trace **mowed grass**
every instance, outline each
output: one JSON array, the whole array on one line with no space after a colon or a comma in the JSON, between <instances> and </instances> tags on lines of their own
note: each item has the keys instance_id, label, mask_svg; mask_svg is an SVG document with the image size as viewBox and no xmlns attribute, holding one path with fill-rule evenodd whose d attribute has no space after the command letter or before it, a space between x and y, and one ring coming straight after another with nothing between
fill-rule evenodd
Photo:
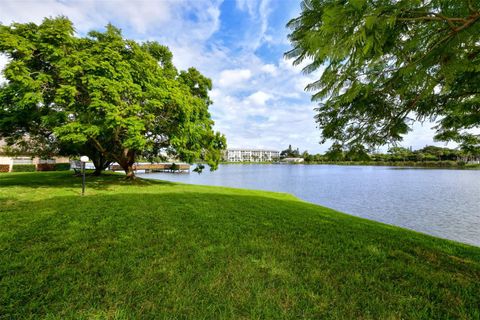
<instances>
[{"instance_id":1,"label":"mowed grass","mask_svg":"<svg viewBox=\"0 0 480 320\"><path fill-rule=\"evenodd\" d=\"M81 197L81 179L67 172L0 174L0 319L7 319L252 319L299 319L480 319L480 248L465 245L354 217L301 201L286 194L140 180L132 184L123 180L123 176L88 177L87 194Z\"/></svg>"}]
</instances>

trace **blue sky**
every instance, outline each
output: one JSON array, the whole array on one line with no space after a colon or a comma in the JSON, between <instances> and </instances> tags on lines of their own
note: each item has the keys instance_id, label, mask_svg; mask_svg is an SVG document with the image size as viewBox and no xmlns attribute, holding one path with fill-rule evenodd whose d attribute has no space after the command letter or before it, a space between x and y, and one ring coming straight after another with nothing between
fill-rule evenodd
<instances>
[{"instance_id":1,"label":"blue sky","mask_svg":"<svg viewBox=\"0 0 480 320\"><path fill-rule=\"evenodd\" d=\"M169 46L174 55L174 62L178 68L183 69L193 66L212 79L213 83L211 113L215 123L215 128L226 135L229 147L244 147L284 149L289 145L311 152L324 152L330 144L319 145L320 133L316 126L313 118L315 105L310 100L310 95L303 90L306 84L319 77L321 71L310 75L303 75L300 67L293 67L291 63L283 58L283 53L290 48L287 38L288 31L284 25L300 12L300 0L251 0L205 1L199 0L181 1L90 1L46 0L42 1L2 0L0 4L0 23L7 24L14 22L40 22L46 16L67 15L74 23L78 33L83 34L93 29L102 29L109 21L121 29L126 37L140 41L155 40ZM433 144L431 124L415 125L415 130L407 136L402 144L407 147L420 148L428 144ZM0 57L0 68L6 62L5 57Z\"/></svg>"}]
</instances>

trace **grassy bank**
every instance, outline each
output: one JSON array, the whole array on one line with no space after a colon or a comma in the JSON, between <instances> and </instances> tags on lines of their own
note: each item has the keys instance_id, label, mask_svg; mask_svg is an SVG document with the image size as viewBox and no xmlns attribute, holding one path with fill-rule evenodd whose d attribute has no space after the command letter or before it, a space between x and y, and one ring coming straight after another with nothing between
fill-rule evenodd
<instances>
[{"instance_id":1,"label":"grassy bank","mask_svg":"<svg viewBox=\"0 0 480 320\"><path fill-rule=\"evenodd\" d=\"M460 244L342 214L326 208L306 203L286 194L178 184L141 180L132 185L113 175L98 178L88 177L87 196L80 197L80 179L64 172L14 173L0 175L0 318L46 318L51 319L80 318L145 319L171 318L196 319L229 318L264 318L403 319L478 319L480 315L480 248Z\"/></svg>"}]
</instances>

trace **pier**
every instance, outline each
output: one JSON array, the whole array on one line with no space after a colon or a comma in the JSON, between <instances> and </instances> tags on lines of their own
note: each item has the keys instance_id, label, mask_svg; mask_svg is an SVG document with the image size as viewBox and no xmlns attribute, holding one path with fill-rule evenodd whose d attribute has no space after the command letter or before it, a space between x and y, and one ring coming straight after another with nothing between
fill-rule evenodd
<instances>
[{"instance_id":1,"label":"pier","mask_svg":"<svg viewBox=\"0 0 480 320\"><path fill-rule=\"evenodd\" d=\"M179 164L173 163L138 163L133 165L134 171L144 171L145 173L156 172L167 172L186 173L190 173L190 165L183 163ZM117 164L113 164L108 168L112 171L123 171L122 167Z\"/></svg>"}]
</instances>

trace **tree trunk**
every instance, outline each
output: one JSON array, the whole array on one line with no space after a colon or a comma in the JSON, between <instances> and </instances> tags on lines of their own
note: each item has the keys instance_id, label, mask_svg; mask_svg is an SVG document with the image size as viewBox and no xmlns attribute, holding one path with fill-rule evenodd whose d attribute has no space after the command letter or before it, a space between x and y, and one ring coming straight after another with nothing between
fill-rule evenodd
<instances>
[{"instance_id":1,"label":"tree trunk","mask_svg":"<svg viewBox=\"0 0 480 320\"><path fill-rule=\"evenodd\" d=\"M97 176L101 175L101 172L107 168L110 165L111 161L106 160L106 158L99 152L97 152L91 156L92 161L95 167L95 171L94 171L93 175Z\"/></svg>"},{"instance_id":2,"label":"tree trunk","mask_svg":"<svg viewBox=\"0 0 480 320\"><path fill-rule=\"evenodd\" d=\"M99 173L110 164L110 160L114 160L118 162L118 163L126 173L126 180L133 180L136 178L133 165L134 165L135 161L136 154L135 150L125 149L121 152L117 154L118 153L110 153L107 161L104 155L108 153L97 140L93 139L95 146L99 153L98 155L102 161L99 161L99 165L97 168L97 164L95 164L96 170ZM105 167L103 169L102 166L104 163Z\"/></svg>"},{"instance_id":3,"label":"tree trunk","mask_svg":"<svg viewBox=\"0 0 480 320\"><path fill-rule=\"evenodd\" d=\"M136 179L135 173L133 167L133 165L127 165L127 167L126 169L124 168L126 175L126 179L128 180L132 180Z\"/></svg>"},{"instance_id":4,"label":"tree trunk","mask_svg":"<svg viewBox=\"0 0 480 320\"><path fill-rule=\"evenodd\" d=\"M111 162L109 161L102 161L104 162L100 162L98 166L95 163L95 170L93 174L94 175L96 176L100 176L102 172L103 171L108 168Z\"/></svg>"},{"instance_id":5,"label":"tree trunk","mask_svg":"<svg viewBox=\"0 0 480 320\"><path fill-rule=\"evenodd\" d=\"M121 162L119 162L120 166L123 168L126 174L126 179L128 180L132 180L136 179L136 178L133 166L135 162L135 152L130 150L126 149L123 154L123 158Z\"/></svg>"}]
</instances>

